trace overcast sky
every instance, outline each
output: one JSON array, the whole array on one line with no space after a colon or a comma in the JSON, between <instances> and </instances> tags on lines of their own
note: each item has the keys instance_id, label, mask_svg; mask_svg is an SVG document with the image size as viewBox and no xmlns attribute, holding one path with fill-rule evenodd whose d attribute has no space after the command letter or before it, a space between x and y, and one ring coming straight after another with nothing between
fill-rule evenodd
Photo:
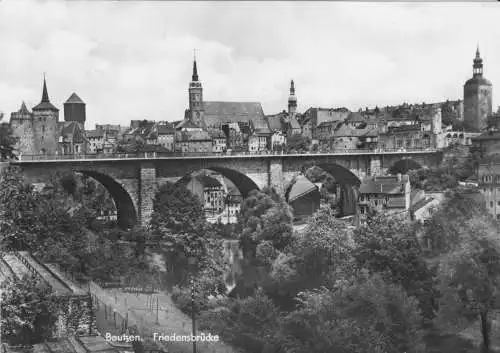
<instances>
[{"instance_id":1,"label":"overcast sky","mask_svg":"<svg viewBox=\"0 0 500 353\"><path fill-rule=\"evenodd\" d=\"M312 106L361 108L409 102L418 103L463 98L463 84L472 74L472 62L478 42L485 65L485 77L492 81L494 110L500 102L500 59L500 6L496 3L402 3L320 2L315 3L279 2L213 2L116 2L112 1L38 2L19 0L2 0L0 4L0 110L8 116L25 100L30 109L40 101L43 75L46 71L50 101L62 110L64 101L75 91L87 104L87 129L97 123L129 124L130 119L181 120L188 105L187 87L191 78L193 49L197 48L198 72L204 88L204 99L211 101L260 101L267 115L286 109L290 78L295 80L299 112Z\"/></svg>"}]
</instances>

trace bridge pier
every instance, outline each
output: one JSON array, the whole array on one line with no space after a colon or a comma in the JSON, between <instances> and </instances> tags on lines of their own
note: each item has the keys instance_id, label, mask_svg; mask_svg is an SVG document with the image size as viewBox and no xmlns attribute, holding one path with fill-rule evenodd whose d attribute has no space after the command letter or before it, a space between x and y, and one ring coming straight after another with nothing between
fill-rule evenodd
<instances>
[{"instance_id":1,"label":"bridge pier","mask_svg":"<svg viewBox=\"0 0 500 353\"><path fill-rule=\"evenodd\" d=\"M153 211L153 201L155 196L157 183L156 180L156 168L154 162L150 162L146 163L142 163L140 166L139 185L139 218L141 226L146 226L149 222L151 218Z\"/></svg>"},{"instance_id":2,"label":"bridge pier","mask_svg":"<svg viewBox=\"0 0 500 353\"><path fill-rule=\"evenodd\" d=\"M284 196L285 192L285 184L283 170L283 159L279 158L275 159L269 159L268 170L268 185L270 188L274 188L279 195Z\"/></svg>"}]
</instances>

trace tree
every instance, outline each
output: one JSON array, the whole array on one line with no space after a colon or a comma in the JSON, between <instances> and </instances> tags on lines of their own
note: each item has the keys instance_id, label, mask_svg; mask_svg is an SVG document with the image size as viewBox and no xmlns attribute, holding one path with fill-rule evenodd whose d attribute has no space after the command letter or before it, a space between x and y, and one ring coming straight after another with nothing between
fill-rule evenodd
<instances>
[{"instance_id":1,"label":"tree","mask_svg":"<svg viewBox=\"0 0 500 353\"><path fill-rule=\"evenodd\" d=\"M2 300L1 311L2 337L8 341L11 345L30 345L52 339L52 335L56 324L58 308L56 303L51 295L50 287L45 286L34 277L25 277L19 281L10 279L1 284L2 290L1 296Z\"/></svg>"},{"instance_id":2,"label":"tree","mask_svg":"<svg viewBox=\"0 0 500 353\"><path fill-rule=\"evenodd\" d=\"M157 231L161 228L169 229L173 232L182 231L191 231L197 229L198 225L205 222L203 206L200 199L189 190L181 183L176 184L168 182L160 187L155 196L153 203L153 211L150 222L153 232Z\"/></svg>"},{"instance_id":3,"label":"tree","mask_svg":"<svg viewBox=\"0 0 500 353\"><path fill-rule=\"evenodd\" d=\"M353 255L358 268L365 268L371 272L381 274L388 282L401 286L409 295L417 298L424 318L429 319L433 318L437 309L436 299L438 295L436 281L437 270L428 266L423 256L422 250L417 240L416 228L412 223L404 222L397 218L381 213L368 219L367 224L358 228L353 232L356 245Z\"/></svg>"},{"instance_id":4,"label":"tree","mask_svg":"<svg viewBox=\"0 0 500 353\"><path fill-rule=\"evenodd\" d=\"M279 325L281 315L271 299L266 296L262 291L258 290L252 296L242 299L238 299L224 303L224 307L208 311L202 314L200 318L200 322L202 329L206 329L211 331L220 333L222 339L227 342L251 352L261 352L266 343L274 341Z\"/></svg>"},{"instance_id":5,"label":"tree","mask_svg":"<svg viewBox=\"0 0 500 353\"><path fill-rule=\"evenodd\" d=\"M181 183L175 184L166 182L158 191L153 202L154 209L150 224L154 237L161 242L161 246L168 269L168 280L170 286L179 285L187 285L189 270L199 278L205 278L204 292L205 296L225 290L222 285L222 273L225 269L223 262L222 249L222 238L207 225L202 204L198 197L193 194ZM190 266L189 261L190 256L196 258L196 266Z\"/></svg>"},{"instance_id":6,"label":"tree","mask_svg":"<svg viewBox=\"0 0 500 353\"><path fill-rule=\"evenodd\" d=\"M142 152L145 146L145 142L142 138L138 136L135 136L129 139L123 139L118 142L117 145L116 149L118 153L126 153L131 154L138 153Z\"/></svg>"},{"instance_id":7,"label":"tree","mask_svg":"<svg viewBox=\"0 0 500 353\"><path fill-rule=\"evenodd\" d=\"M237 227L237 231L240 235L240 244L246 259L252 260L256 258L258 245L264 241L268 241L277 251L283 251L290 242L293 231L292 220L293 222L293 215L290 206L274 190L266 189L261 192L256 190L250 192L248 197L243 202Z\"/></svg>"},{"instance_id":8,"label":"tree","mask_svg":"<svg viewBox=\"0 0 500 353\"><path fill-rule=\"evenodd\" d=\"M467 227L462 230L462 241L451 254L442 260L441 265L442 290L445 294L440 302L440 310L438 318L441 323L453 323L460 322L462 318L467 322L471 323L479 319L483 343L483 352L488 353L491 345L491 323L493 310L500 308L500 259L499 230L498 225L487 215L476 217L467 221Z\"/></svg>"},{"instance_id":9,"label":"tree","mask_svg":"<svg viewBox=\"0 0 500 353\"><path fill-rule=\"evenodd\" d=\"M382 353L416 353L424 352L423 334L419 326L420 316L418 305L415 299L408 296L402 288L396 285L386 283L380 275L369 276L364 272L357 281L341 283L334 289L324 288L299 294L300 307L284 318L278 338L282 343L283 350L301 353L318 352L361 353L367 352Z\"/></svg>"},{"instance_id":10,"label":"tree","mask_svg":"<svg viewBox=\"0 0 500 353\"><path fill-rule=\"evenodd\" d=\"M424 234L432 243L432 252L436 255L447 253L451 251L462 243L466 239L467 235L463 230L468 228L469 220L487 214L484 203L475 199L473 194L468 193L467 190L456 189L447 193L441 207L433 213L431 218L426 223L424 229Z\"/></svg>"},{"instance_id":11,"label":"tree","mask_svg":"<svg viewBox=\"0 0 500 353\"><path fill-rule=\"evenodd\" d=\"M277 259L273 265L271 276L273 280L274 289L266 288L268 292L273 293L273 298L279 293L280 301L284 302L293 299L299 292L316 288L327 285L340 278L346 277L352 274L352 252L354 247L353 234L348 223L336 218L332 209L325 205L310 219L304 233L296 236L286 255Z\"/></svg>"},{"instance_id":12,"label":"tree","mask_svg":"<svg viewBox=\"0 0 500 353\"><path fill-rule=\"evenodd\" d=\"M286 146L285 148L286 152L291 153L305 153L309 151L311 146L311 140L309 137L299 134L293 134L287 138Z\"/></svg>"},{"instance_id":13,"label":"tree","mask_svg":"<svg viewBox=\"0 0 500 353\"><path fill-rule=\"evenodd\" d=\"M3 113L0 116L0 162L7 161L13 159L17 159L15 152L15 146L18 141L18 138L14 137L12 133L12 130L8 123L2 123Z\"/></svg>"}]
</instances>

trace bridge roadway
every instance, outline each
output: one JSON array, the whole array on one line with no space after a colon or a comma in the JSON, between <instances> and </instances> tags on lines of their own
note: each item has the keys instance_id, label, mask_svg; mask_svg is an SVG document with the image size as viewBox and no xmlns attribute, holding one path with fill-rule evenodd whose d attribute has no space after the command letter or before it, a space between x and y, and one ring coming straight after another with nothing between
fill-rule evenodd
<instances>
[{"instance_id":1,"label":"bridge roadway","mask_svg":"<svg viewBox=\"0 0 500 353\"><path fill-rule=\"evenodd\" d=\"M241 152L221 153L193 152L189 153L177 152L170 153L160 152L120 153L116 153L107 155L101 154L56 155L24 155L18 156L18 160L14 161L14 164L21 163L46 162L66 162L78 160L95 160L104 161L121 160L125 159L130 160L160 160L199 159L225 159L242 158L247 159L264 158L287 157L315 157L338 156L388 155L407 155L430 154L439 152L438 149L426 148L428 149L388 149L364 150L360 149L331 152L283 153Z\"/></svg>"},{"instance_id":2,"label":"bridge roadway","mask_svg":"<svg viewBox=\"0 0 500 353\"><path fill-rule=\"evenodd\" d=\"M153 201L158 187L166 182L176 182L181 178L186 178L194 172L205 169L218 173L232 182L244 198L252 191L270 187L285 197L298 176L312 166L317 166L329 173L342 185L345 203L342 208L348 215L354 212L357 199L356 189L366 176L386 174L389 169L400 164L410 168L419 168L439 165L443 155L442 151L435 149L408 149L388 150L377 149L375 150L347 150L328 153L253 153L247 152L215 153L146 153L105 155L99 154L46 156L36 155L21 155L19 159L10 163L19 166L27 180L32 183L45 183L56 175L79 172L95 179L107 188L116 205L120 224L134 224L139 221L146 226L153 209Z\"/></svg>"}]
</instances>

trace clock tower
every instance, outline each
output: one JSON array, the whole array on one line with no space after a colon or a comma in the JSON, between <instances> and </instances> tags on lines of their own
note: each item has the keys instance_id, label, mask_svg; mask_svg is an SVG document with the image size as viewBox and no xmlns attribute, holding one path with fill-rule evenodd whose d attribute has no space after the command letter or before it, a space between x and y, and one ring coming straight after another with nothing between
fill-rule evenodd
<instances>
[{"instance_id":1,"label":"clock tower","mask_svg":"<svg viewBox=\"0 0 500 353\"><path fill-rule=\"evenodd\" d=\"M204 112L203 101L203 91L201 81L200 83L198 79L196 57L193 62L193 69L192 80L189 85L189 113L188 118L191 122L197 126L202 127L204 122L203 116Z\"/></svg>"}]
</instances>

